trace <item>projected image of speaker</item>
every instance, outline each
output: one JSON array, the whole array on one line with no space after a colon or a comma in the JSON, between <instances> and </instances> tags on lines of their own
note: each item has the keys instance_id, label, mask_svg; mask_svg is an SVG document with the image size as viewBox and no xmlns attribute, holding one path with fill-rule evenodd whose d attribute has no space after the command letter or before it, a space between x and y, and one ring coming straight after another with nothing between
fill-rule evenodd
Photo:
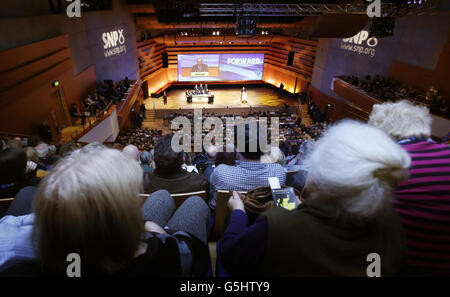
<instances>
[{"instance_id":1,"label":"projected image of speaker","mask_svg":"<svg viewBox=\"0 0 450 297\"><path fill-rule=\"evenodd\" d=\"M238 16L237 19L237 36L240 37L252 37L256 35L257 18L252 16Z\"/></svg>"},{"instance_id":2,"label":"projected image of speaker","mask_svg":"<svg viewBox=\"0 0 450 297\"><path fill-rule=\"evenodd\" d=\"M393 36L394 32L395 22L395 18L393 17L375 17L371 19L369 26L369 37L379 37L377 38Z\"/></svg>"}]
</instances>

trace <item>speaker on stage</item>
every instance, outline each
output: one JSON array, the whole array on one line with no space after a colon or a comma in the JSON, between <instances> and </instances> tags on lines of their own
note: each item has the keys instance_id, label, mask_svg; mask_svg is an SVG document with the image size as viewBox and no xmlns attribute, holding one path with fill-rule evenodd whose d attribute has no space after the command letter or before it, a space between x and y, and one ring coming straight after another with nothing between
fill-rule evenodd
<instances>
[{"instance_id":1,"label":"speaker on stage","mask_svg":"<svg viewBox=\"0 0 450 297\"><path fill-rule=\"evenodd\" d=\"M294 51L290 51L288 56L287 65L290 66L293 64L294 57L295 53Z\"/></svg>"},{"instance_id":2,"label":"speaker on stage","mask_svg":"<svg viewBox=\"0 0 450 297\"><path fill-rule=\"evenodd\" d=\"M162 55L162 61L163 59L162 68L168 68L168 56L167 52L164 52Z\"/></svg>"},{"instance_id":3,"label":"speaker on stage","mask_svg":"<svg viewBox=\"0 0 450 297\"><path fill-rule=\"evenodd\" d=\"M214 95L212 95L208 97L208 103L210 104L214 102Z\"/></svg>"},{"instance_id":4,"label":"speaker on stage","mask_svg":"<svg viewBox=\"0 0 450 297\"><path fill-rule=\"evenodd\" d=\"M192 103L192 96L185 97L187 98L187 103Z\"/></svg>"}]
</instances>

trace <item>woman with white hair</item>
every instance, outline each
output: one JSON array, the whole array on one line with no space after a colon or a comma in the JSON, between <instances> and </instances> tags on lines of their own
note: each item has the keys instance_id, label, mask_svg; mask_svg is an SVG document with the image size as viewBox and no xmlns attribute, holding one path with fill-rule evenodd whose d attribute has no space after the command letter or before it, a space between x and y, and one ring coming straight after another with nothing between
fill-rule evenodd
<instances>
[{"instance_id":1,"label":"woman with white hair","mask_svg":"<svg viewBox=\"0 0 450 297\"><path fill-rule=\"evenodd\" d=\"M143 174L138 162L130 162L128 157L118 150L102 148L76 151L61 161L39 185L34 202L35 218L34 223L33 238L37 244L37 261L17 265L3 272L7 276L66 276L66 268L72 262L67 262L68 255L75 253L80 256L81 276L113 275L118 276L205 276L208 268L209 256L207 245L207 230L209 215L208 205L199 197L189 197L176 211L173 199L167 191L159 191L152 194L143 204L139 194L142 187Z\"/></svg>"},{"instance_id":2,"label":"woman with white hair","mask_svg":"<svg viewBox=\"0 0 450 297\"><path fill-rule=\"evenodd\" d=\"M390 204L391 190L397 181L407 178L410 159L406 152L381 131L365 124L353 121L344 121L332 127L328 131L317 143L307 161L309 165L309 173L303 197L304 200L297 209L290 211L280 207L276 207L262 214L253 225L248 226L248 220L242 200L234 192L228 203L232 212L229 225L218 245L218 256L225 269L233 275L298 276L338 275L343 276L367 276L370 255L378 254L381 258L380 271L382 276L393 275L399 271L406 253L405 240L400 220Z\"/></svg>"},{"instance_id":3,"label":"woman with white hair","mask_svg":"<svg viewBox=\"0 0 450 297\"><path fill-rule=\"evenodd\" d=\"M395 103L374 104L368 123L379 128L388 134L402 146L410 155L412 159L408 180L398 184L394 195L393 204L400 216L407 236L408 250L407 267L404 272L408 274L437 275L450 275L450 212L450 147L443 143L439 144L430 139L432 119L427 108L423 106L417 106L406 100Z\"/></svg>"}]
</instances>

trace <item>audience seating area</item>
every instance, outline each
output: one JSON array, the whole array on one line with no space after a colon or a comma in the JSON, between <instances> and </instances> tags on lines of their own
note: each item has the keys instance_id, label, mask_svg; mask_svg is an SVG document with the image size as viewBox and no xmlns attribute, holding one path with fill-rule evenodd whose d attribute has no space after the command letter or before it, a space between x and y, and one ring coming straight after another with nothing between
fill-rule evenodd
<instances>
[{"instance_id":1,"label":"audience seating area","mask_svg":"<svg viewBox=\"0 0 450 297\"><path fill-rule=\"evenodd\" d=\"M448 221L448 176L437 169L429 178L441 177L424 186L408 180L409 172L417 160L412 149L435 154L427 157L448 167L449 146L425 140L429 135L418 135L406 142L402 136L387 134L377 112L390 116L388 112L375 108L368 125L348 120L330 125L326 121L304 125L301 118L287 108L269 112L248 110L242 118L278 117L280 121L280 147L273 147L267 152L249 150L249 140L260 138L245 124L245 151L219 152L209 148L197 153L175 152L170 144L175 129L166 134L168 124L177 116L186 116L193 123L193 115L186 112L179 112L164 116L166 123L164 130L132 128L122 132L115 143L103 144L93 143L82 146L77 143L47 143L37 138L5 137L0 140L0 228L14 217L30 215L34 209L33 205L41 205L40 211L45 211L44 199L54 199L55 204L65 199L78 199L86 194L111 211L111 217L120 209L143 215L146 231L152 233L152 240L158 240L161 248L170 248L164 236L175 238L190 247L193 259L201 264L206 253L213 262L217 261L216 269L237 276L248 273L258 275L256 267L245 266L248 258L265 265L259 255L258 243L279 251L286 247L289 253L301 253L301 249L291 242L326 246L330 253L325 257L333 257L341 251L334 234L344 232L350 238L359 234L345 257L360 256L367 244L382 255L385 275L434 274L440 275L450 272L450 267L444 262L438 269L425 260L423 265L415 265L417 255L401 248L411 233L407 233L403 244L402 223L408 228L412 213L404 210L402 204L409 199L408 192L401 192L409 187L422 187L427 199L433 200L444 218ZM305 270L289 266L287 259L276 252L271 255L263 255L272 261L282 261L284 266L277 266L271 275L284 275L281 267L287 267L286 275L334 275L363 276L366 270L354 265L349 271L345 266L327 267L325 263L312 261ZM293 188L296 194L278 206L272 195L250 196L251 191L260 187L268 188L272 177L277 178L282 188ZM432 253L434 244L443 251L439 256L449 257L445 245L433 238L425 251L421 250L423 259L437 256ZM207 112L202 115L202 122L208 117L216 116L224 122L233 114ZM52 197L65 192L66 183L81 192L70 197ZM418 222L428 213L426 205L420 205L414 213ZM366 233L365 224L385 235L386 243L375 234ZM248 212L249 206L261 210L256 220L251 220ZM202 250L209 243L213 243L214 257ZM401 110L422 108L403 101ZM286 224L287 236L279 225L271 225L278 220ZM408 115L427 116L428 111L423 109ZM300 204L296 212L283 208L296 203ZM443 228L433 225L424 228L435 233ZM329 211L335 211L332 225L327 224ZM429 149L415 148L416 143L434 146ZM10 267L0 261L0 275ZM205 269L200 269L191 275L205 276ZM139 203L130 203L130 197L139 196ZM399 213L381 213L389 207ZM40 187L48 188L48 192L36 191ZM383 224L372 218L383 217ZM429 169L435 169L435 163L429 163ZM322 255L320 249L314 251L314 255ZM302 215L300 220L295 219L294 214ZM27 259L14 259L19 264ZM429 191L428 186L436 187L435 191ZM394 191L396 196L385 200ZM280 242L273 242L272 236L278 238ZM59 180L59 176L64 176L64 184ZM364 224L352 224L362 219ZM31 251L28 260L36 256ZM211 131L203 129L202 136ZM347 226L346 220L355 220ZM89 202L84 211L89 212ZM316 108L310 103L311 112ZM409 125L403 121L397 125ZM308 256L298 254L299 258Z\"/></svg>"}]
</instances>

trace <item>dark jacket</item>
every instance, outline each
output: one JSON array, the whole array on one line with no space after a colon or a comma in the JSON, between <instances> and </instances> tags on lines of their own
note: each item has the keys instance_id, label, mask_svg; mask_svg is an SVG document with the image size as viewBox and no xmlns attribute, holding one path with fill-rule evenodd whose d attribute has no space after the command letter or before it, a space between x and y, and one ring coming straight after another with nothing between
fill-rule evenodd
<instances>
[{"instance_id":1,"label":"dark jacket","mask_svg":"<svg viewBox=\"0 0 450 297\"><path fill-rule=\"evenodd\" d=\"M372 262L367 260L370 253L377 253L381 259L381 276L389 276L396 275L401 269L406 257L406 238L399 218L392 207L388 207L374 219L360 220L352 219L342 215L334 219L327 210L317 207L306 207L306 203L291 211L278 207L274 208L263 214L268 219L268 240L264 258L259 272L264 275L279 276L358 276L367 277L367 268Z\"/></svg>"}]
</instances>

